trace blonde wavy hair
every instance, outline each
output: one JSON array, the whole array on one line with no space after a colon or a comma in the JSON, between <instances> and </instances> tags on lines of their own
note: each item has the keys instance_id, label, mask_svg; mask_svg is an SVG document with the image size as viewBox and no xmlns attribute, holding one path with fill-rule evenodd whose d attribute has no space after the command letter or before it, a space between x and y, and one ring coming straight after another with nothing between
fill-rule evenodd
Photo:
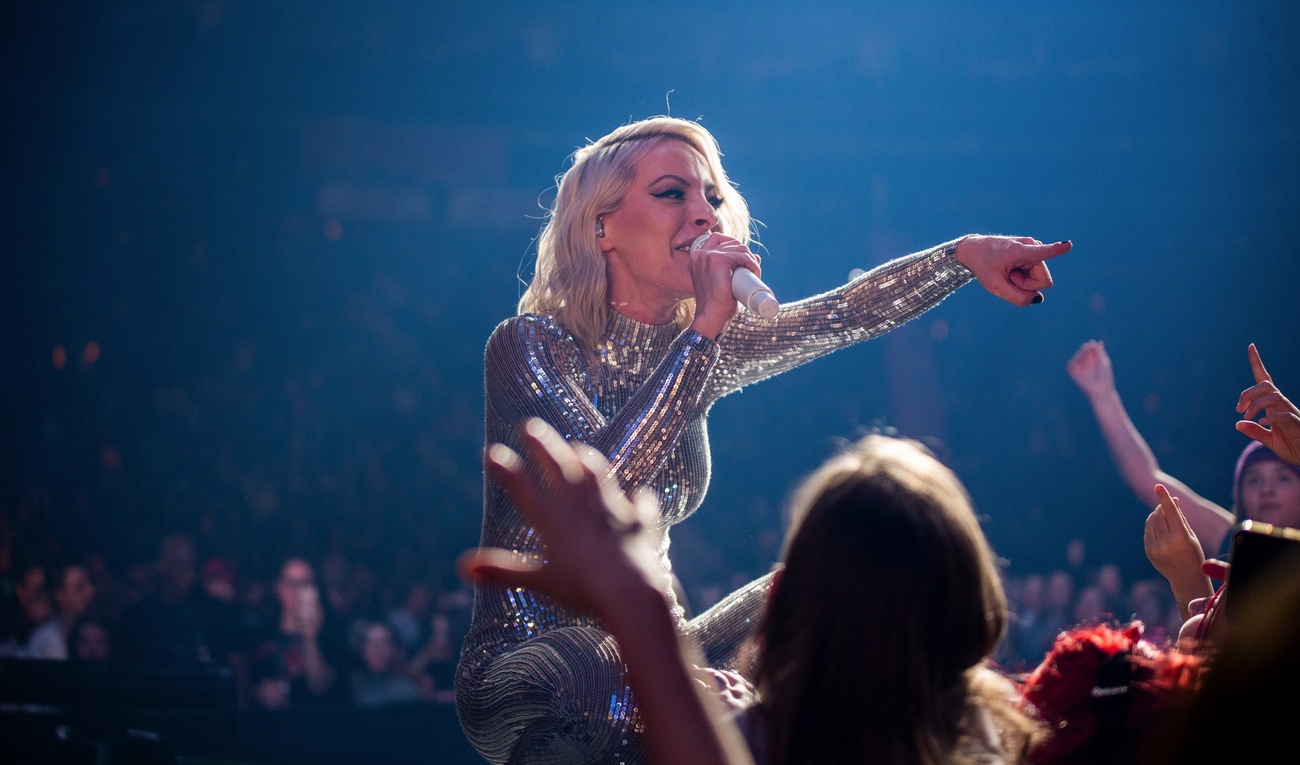
<instances>
[{"instance_id":1,"label":"blonde wavy hair","mask_svg":"<svg viewBox=\"0 0 1300 765\"><path fill-rule=\"evenodd\" d=\"M748 206L722 168L720 148L712 134L697 122L661 115L625 124L572 154L572 166L557 178L557 194L538 239L535 273L518 304L518 313L547 314L589 348L599 344L609 317L607 267L595 233L597 218L618 209L635 176L637 162L655 147L668 140L682 140L702 154L713 182L725 201L717 212L721 232L747 244L753 239ZM694 318L694 298L679 302L674 313L674 321L683 328Z\"/></svg>"}]
</instances>

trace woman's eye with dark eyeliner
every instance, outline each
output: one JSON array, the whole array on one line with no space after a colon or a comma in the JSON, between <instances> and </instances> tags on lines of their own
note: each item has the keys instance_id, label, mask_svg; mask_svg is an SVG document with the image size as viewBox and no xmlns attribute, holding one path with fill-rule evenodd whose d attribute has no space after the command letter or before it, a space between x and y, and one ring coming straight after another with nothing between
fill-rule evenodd
<instances>
[{"instance_id":1,"label":"woman's eye with dark eyeliner","mask_svg":"<svg viewBox=\"0 0 1300 765\"><path fill-rule=\"evenodd\" d=\"M708 200L712 207L716 209L720 208L725 203L725 199L721 197L716 196L708 198Z\"/></svg>"},{"instance_id":2,"label":"woman's eye with dark eyeliner","mask_svg":"<svg viewBox=\"0 0 1300 765\"><path fill-rule=\"evenodd\" d=\"M679 200L684 199L684 191L680 189L670 189L668 190L653 194L654 197L659 198L669 198Z\"/></svg>"}]
</instances>

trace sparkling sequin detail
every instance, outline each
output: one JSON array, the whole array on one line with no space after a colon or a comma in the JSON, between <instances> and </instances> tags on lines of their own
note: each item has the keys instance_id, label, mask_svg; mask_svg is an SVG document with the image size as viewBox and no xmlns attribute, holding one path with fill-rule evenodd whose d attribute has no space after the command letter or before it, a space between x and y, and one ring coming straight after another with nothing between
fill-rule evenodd
<instances>
[{"instance_id":1,"label":"sparkling sequin detail","mask_svg":"<svg viewBox=\"0 0 1300 765\"><path fill-rule=\"evenodd\" d=\"M973 277L955 258L956 241L886 263L833 291L788 304L770 321L742 310L717 342L673 325L650 326L613 312L603 341L595 349L584 349L548 316L520 315L501 322L489 338L485 353L485 438L517 448L516 426L534 415L548 421L567 439L588 443L609 457L613 473L624 487L649 486L660 499L663 533L659 553L669 571L669 528L697 510L711 478L706 412L721 397L843 347L881 335L928 310ZM572 612L544 596L521 588L478 587L471 625L464 642L456 680L457 707L463 729L476 749L491 763L642 763L641 720L615 643L594 618ZM710 666L733 669L743 645L758 624L770 577L761 577L688 622L665 582L680 630L697 639ZM513 550L522 560L545 562L545 549L508 500L499 485L486 480L481 545Z\"/></svg>"}]
</instances>

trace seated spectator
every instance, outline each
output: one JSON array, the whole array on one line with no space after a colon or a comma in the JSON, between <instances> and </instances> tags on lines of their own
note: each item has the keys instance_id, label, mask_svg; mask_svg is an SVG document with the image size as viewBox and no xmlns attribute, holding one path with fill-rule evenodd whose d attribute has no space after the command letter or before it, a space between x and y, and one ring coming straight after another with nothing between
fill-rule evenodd
<instances>
[{"instance_id":1,"label":"seated spectator","mask_svg":"<svg viewBox=\"0 0 1300 765\"><path fill-rule=\"evenodd\" d=\"M1171 598L1169 589L1165 581L1157 577L1135 580L1130 587L1127 602L1127 610L1132 616L1132 620L1142 622L1146 627L1144 637L1157 645L1164 645L1174 640L1181 626L1182 620L1177 607Z\"/></svg>"},{"instance_id":2,"label":"seated spectator","mask_svg":"<svg viewBox=\"0 0 1300 765\"><path fill-rule=\"evenodd\" d=\"M0 639L0 656L26 656L30 637L37 627L44 624L51 619L54 613L53 606L47 587L44 567L35 563L19 567L19 572L13 584L13 598L17 611L11 615L11 622L4 637Z\"/></svg>"},{"instance_id":3,"label":"seated spectator","mask_svg":"<svg viewBox=\"0 0 1300 765\"><path fill-rule=\"evenodd\" d=\"M1047 575L1040 618L1022 636L1021 654L1030 666L1034 666L1050 648L1057 635L1076 624L1075 609L1075 592L1074 578L1067 568L1056 568Z\"/></svg>"},{"instance_id":4,"label":"seated spectator","mask_svg":"<svg viewBox=\"0 0 1300 765\"><path fill-rule=\"evenodd\" d=\"M121 656L130 661L162 664L231 663L231 655L236 652L236 614L231 606L210 596L198 583L196 551L192 538L186 533L172 533L162 539L155 565L157 589L141 595L138 601L125 607L122 612L119 645Z\"/></svg>"},{"instance_id":5,"label":"seated spectator","mask_svg":"<svg viewBox=\"0 0 1300 765\"><path fill-rule=\"evenodd\" d=\"M95 591L87 570L79 564L66 564L58 568L53 578L55 585L53 589L54 613L51 617L33 631L29 639L26 654L29 658L64 660L68 658L68 636L73 625L90 607L94 599Z\"/></svg>"},{"instance_id":6,"label":"seated spectator","mask_svg":"<svg viewBox=\"0 0 1300 765\"><path fill-rule=\"evenodd\" d=\"M1086 543L1083 539L1076 537L1067 541L1065 548L1065 565L1064 570L1069 573L1072 583L1072 592L1076 593L1093 582L1096 575L1096 570L1088 561Z\"/></svg>"},{"instance_id":7,"label":"seated spectator","mask_svg":"<svg viewBox=\"0 0 1300 765\"><path fill-rule=\"evenodd\" d=\"M248 683L253 702L262 708L277 709L304 703L346 701L345 685L339 682L346 654L344 631L336 617L329 618L311 564L301 557L291 557L283 563L275 587L277 615L254 640L247 653Z\"/></svg>"},{"instance_id":8,"label":"seated spectator","mask_svg":"<svg viewBox=\"0 0 1300 765\"><path fill-rule=\"evenodd\" d=\"M1102 611L1122 620L1131 615L1127 613L1127 601L1122 570L1116 563L1104 563L1099 565L1094 573L1091 584L1098 588L1103 597Z\"/></svg>"},{"instance_id":9,"label":"seated spectator","mask_svg":"<svg viewBox=\"0 0 1300 765\"><path fill-rule=\"evenodd\" d=\"M220 557L212 557L207 560L200 569L200 582L203 588L211 598L226 604L234 604L236 599L236 573L235 566L227 559Z\"/></svg>"},{"instance_id":10,"label":"seated spectator","mask_svg":"<svg viewBox=\"0 0 1300 765\"><path fill-rule=\"evenodd\" d=\"M1114 620L1114 614L1107 609L1105 596L1101 588L1096 585L1090 585L1083 588L1077 593L1073 607L1073 625L1094 625L1108 622Z\"/></svg>"},{"instance_id":11,"label":"seated spectator","mask_svg":"<svg viewBox=\"0 0 1300 765\"><path fill-rule=\"evenodd\" d=\"M459 641L452 638L451 631L451 623L447 615L441 611L436 611L430 618L430 627L426 641L419 648L409 662L408 667L413 676L428 684L431 689L430 699L442 702L454 702L453 675L458 655Z\"/></svg>"},{"instance_id":12,"label":"seated spectator","mask_svg":"<svg viewBox=\"0 0 1300 765\"><path fill-rule=\"evenodd\" d=\"M403 647L411 656L419 651L428 638L430 630L429 623L433 609L433 595L428 584L420 580L414 580L405 586L400 603L388 611L385 618Z\"/></svg>"},{"instance_id":13,"label":"seated spectator","mask_svg":"<svg viewBox=\"0 0 1300 765\"><path fill-rule=\"evenodd\" d=\"M396 639L392 628L384 621L366 623L361 631L361 644L359 648L359 661L351 676L351 697L354 704L361 707L379 707L397 703L406 703L427 700L433 691L431 678L420 683L407 672L405 651Z\"/></svg>"},{"instance_id":14,"label":"seated spectator","mask_svg":"<svg viewBox=\"0 0 1300 765\"><path fill-rule=\"evenodd\" d=\"M1008 635L1004 642L1008 644L1002 664L1008 671L1015 672L1025 671L1036 664L1043 657L1045 641L1041 634L1041 625L1045 617L1045 601L1046 579L1042 574L1031 572L1017 579L1014 591L1014 599L1010 605L1012 617L1008 630Z\"/></svg>"},{"instance_id":15,"label":"seated spectator","mask_svg":"<svg viewBox=\"0 0 1300 765\"><path fill-rule=\"evenodd\" d=\"M68 637L69 660L83 662L104 662L116 659L113 644L112 631L109 618L97 613L86 613L73 625Z\"/></svg>"}]
</instances>

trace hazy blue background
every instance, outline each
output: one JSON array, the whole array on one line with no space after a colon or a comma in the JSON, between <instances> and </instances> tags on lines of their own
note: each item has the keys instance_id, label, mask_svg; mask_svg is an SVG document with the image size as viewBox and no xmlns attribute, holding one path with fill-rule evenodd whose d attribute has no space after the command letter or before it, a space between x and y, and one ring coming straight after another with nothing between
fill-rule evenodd
<instances>
[{"instance_id":1,"label":"hazy blue background","mask_svg":"<svg viewBox=\"0 0 1300 765\"><path fill-rule=\"evenodd\" d=\"M71 550L105 550L119 562L152 556L159 528L204 524L209 540L263 571L290 545L339 546L382 561L406 554L450 578L450 555L478 540L483 344L493 325L513 312L549 191L573 149L629 120L664 113L699 119L720 139L728 169L761 222L766 281L785 299L838 285L851 271L973 231L1073 240L1075 251L1051 263L1057 283L1043 305L1016 310L972 285L906 328L722 400L711 418L716 473L704 508L675 532L676 563L687 586L763 570L775 558L785 492L843 439L877 423L940 442L986 515L989 535L1015 572L1057 565L1067 538L1084 537L1093 560L1118 560L1132 576L1152 574L1140 547L1145 508L1122 485L1065 362L1090 337L1107 341L1125 401L1165 467L1217 502L1230 503L1231 466L1245 440L1232 430L1237 393L1251 382L1244 348L1255 341L1283 390L1300 391L1296 314L1297 13L1292 2L1078 3L659 3L167 2L39 3L5 11L0 311L2 372L0 504L35 539L42 528ZM61 370L51 360L61 344L70 358Z\"/></svg>"}]
</instances>

